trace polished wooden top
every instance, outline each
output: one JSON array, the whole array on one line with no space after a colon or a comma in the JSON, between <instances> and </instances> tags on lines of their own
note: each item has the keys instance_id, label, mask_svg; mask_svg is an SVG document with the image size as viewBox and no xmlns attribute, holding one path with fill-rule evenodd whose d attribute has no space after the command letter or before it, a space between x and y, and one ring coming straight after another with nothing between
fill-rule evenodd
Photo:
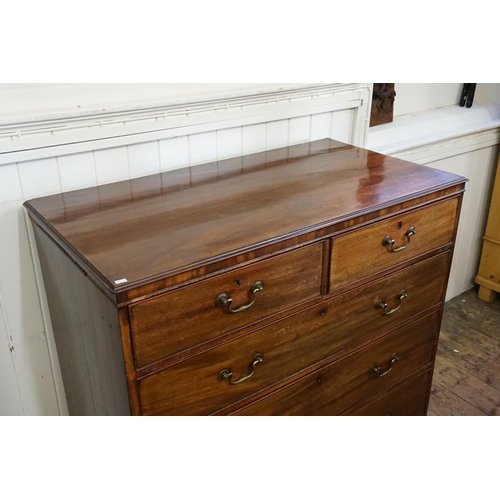
<instances>
[{"instance_id":1,"label":"polished wooden top","mask_svg":"<svg viewBox=\"0 0 500 500\"><path fill-rule=\"evenodd\" d=\"M86 269L92 269L112 291L146 282L204 263L208 260L271 243L372 210L465 182L461 177L327 139L276 150L202 165L131 180L26 201L25 206L34 220Z\"/></svg>"}]
</instances>

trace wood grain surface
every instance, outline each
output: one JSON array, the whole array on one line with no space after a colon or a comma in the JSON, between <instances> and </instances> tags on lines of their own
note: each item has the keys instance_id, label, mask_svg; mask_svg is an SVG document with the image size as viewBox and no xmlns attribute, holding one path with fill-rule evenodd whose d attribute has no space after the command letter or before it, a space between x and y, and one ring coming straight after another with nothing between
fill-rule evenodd
<instances>
[{"instance_id":1,"label":"wood grain surface","mask_svg":"<svg viewBox=\"0 0 500 500\"><path fill-rule=\"evenodd\" d=\"M382 391L432 362L434 354L434 343L438 334L438 314L434 314L408 325L371 346L343 359L256 403L236 413L243 415L339 415L369 397ZM379 377L370 370L373 363L386 369L394 353L399 354L399 360L393 364L393 369L385 377ZM430 389L430 377L423 390L427 395ZM420 412L425 406L425 398L420 398ZM414 409L412 405L405 411L409 414L409 408Z\"/></svg>"},{"instance_id":2,"label":"wood grain surface","mask_svg":"<svg viewBox=\"0 0 500 500\"><path fill-rule=\"evenodd\" d=\"M65 250L85 269L96 274L110 290L131 288L137 283L156 279L230 253L270 243L339 220L462 183L464 178L334 141L326 139L282 149L266 157L279 159L273 162L255 165L249 157L224 160L226 175L218 176L210 165L193 167L137 179L37 199L24 203L32 217L65 246Z\"/></svg>"},{"instance_id":3,"label":"wood grain surface","mask_svg":"<svg viewBox=\"0 0 500 500\"><path fill-rule=\"evenodd\" d=\"M353 291L338 296L331 300L252 333L139 380L139 388L142 411L148 414L163 414L180 415L190 412L197 414L207 414L236 402L298 373L305 366L311 366L346 348L359 344L377 334L404 325L417 315L439 304L443 297L450 253L445 253ZM258 367L255 375L244 384L232 386L217 379L217 375L222 368L230 368L238 372L238 377L246 375L253 356L260 351L264 356L264 362ZM407 301L397 313L387 316L374 307L380 297L396 296L403 287L408 291ZM397 300L393 301L390 308L397 306Z\"/></svg>"},{"instance_id":4,"label":"wood grain surface","mask_svg":"<svg viewBox=\"0 0 500 500\"><path fill-rule=\"evenodd\" d=\"M132 339L137 367L141 367L170 355L205 342L209 340L267 318L308 300L320 296L322 265L322 243L316 243L258 263L251 265L196 283L175 291L129 306L132 331ZM243 306L251 301L250 291L254 283L259 280L263 282L264 290L255 297L255 303L247 310L234 314L229 313L227 307L221 308L216 305L216 298L222 292L227 294L233 301L232 307L237 308Z\"/></svg>"},{"instance_id":5,"label":"wood grain surface","mask_svg":"<svg viewBox=\"0 0 500 500\"><path fill-rule=\"evenodd\" d=\"M452 242L455 226L455 220L459 199L454 198L427 207L405 213L371 225L365 228L350 232L333 239L332 248L330 291L349 283L353 284L358 280L383 269L393 266L418 255ZM389 236L395 241L394 248L406 246L403 250L392 252L388 246L383 246L382 242L385 236ZM415 227L416 233L408 240L405 235L409 227Z\"/></svg>"},{"instance_id":6,"label":"wood grain surface","mask_svg":"<svg viewBox=\"0 0 500 500\"><path fill-rule=\"evenodd\" d=\"M500 416L500 298L488 304L477 297L477 288L473 288L450 301L445 305L437 353L432 390L428 413L440 416Z\"/></svg>"}]
</instances>

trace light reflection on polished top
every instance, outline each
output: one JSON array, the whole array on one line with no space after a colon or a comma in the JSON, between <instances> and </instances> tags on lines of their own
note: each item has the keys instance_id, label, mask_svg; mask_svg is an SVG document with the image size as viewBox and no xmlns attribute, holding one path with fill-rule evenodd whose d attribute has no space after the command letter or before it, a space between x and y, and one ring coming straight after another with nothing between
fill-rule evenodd
<instances>
[{"instance_id":1,"label":"light reflection on polished top","mask_svg":"<svg viewBox=\"0 0 500 500\"><path fill-rule=\"evenodd\" d=\"M57 241L71 245L64 248L82 267L95 273L110 290L126 287L134 283L151 281L161 276L171 275L238 251L248 250L330 225L366 211L425 193L437 186L444 188L464 182L460 177L328 139L173 171L132 180L31 200L25 204L31 215ZM123 258L119 260L115 257L118 247Z\"/></svg>"}]
</instances>

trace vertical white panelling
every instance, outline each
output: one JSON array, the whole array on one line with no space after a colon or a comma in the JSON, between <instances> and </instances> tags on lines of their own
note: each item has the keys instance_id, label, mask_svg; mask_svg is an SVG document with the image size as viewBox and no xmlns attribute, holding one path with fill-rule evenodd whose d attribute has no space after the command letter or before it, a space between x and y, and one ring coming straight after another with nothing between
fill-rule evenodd
<instances>
[{"instance_id":1,"label":"vertical white panelling","mask_svg":"<svg viewBox=\"0 0 500 500\"><path fill-rule=\"evenodd\" d=\"M159 148L157 140L151 142L136 144L127 146L129 166L130 178L135 178L137 177L160 173L160 167Z\"/></svg>"},{"instance_id":2,"label":"vertical white panelling","mask_svg":"<svg viewBox=\"0 0 500 500\"><path fill-rule=\"evenodd\" d=\"M371 106L372 102L371 93L365 92L363 99L363 103L360 107L350 110L353 120L350 143L356 146L367 148L368 137Z\"/></svg>"},{"instance_id":3,"label":"vertical white panelling","mask_svg":"<svg viewBox=\"0 0 500 500\"><path fill-rule=\"evenodd\" d=\"M17 164L9 164L0 166L0 203L23 198L22 194L18 171Z\"/></svg>"},{"instance_id":4,"label":"vertical white panelling","mask_svg":"<svg viewBox=\"0 0 500 500\"><path fill-rule=\"evenodd\" d=\"M289 120L289 145L298 144L304 142L308 142L310 138L311 122L311 116L305 116L303 117L293 118Z\"/></svg>"},{"instance_id":5,"label":"vertical white panelling","mask_svg":"<svg viewBox=\"0 0 500 500\"><path fill-rule=\"evenodd\" d=\"M23 195L25 199L48 195L57 193L61 191L58 168L56 158L48 158L44 159L22 162L18 164L19 173Z\"/></svg>"},{"instance_id":6,"label":"vertical white panelling","mask_svg":"<svg viewBox=\"0 0 500 500\"><path fill-rule=\"evenodd\" d=\"M97 184L105 184L116 181L130 179L127 150L126 147L117 147L113 148L100 150L94 152L95 166L96 170Z\"/></svg>"},{"instance_id":7,"label":"vertical white panelling","mask_svg":"<svg viewBox=\"0 0 500 500\"><path fill-rule=\"evenodd\" d=\"M190 165L195 165L207 162L217 161L217 132L207 132L205 133L194 134L189 136L189 145Z\"/></svg>"},{"instance_id":8,"label":"vertical white panelling","mask_svg":"<svg viewBox=\"0 0 500 500\"><path fill-rule=\"evenodd\" d=\"M1 282L0 284L0 381L0 415L4 416L8 415L11 416L24 415L25 413L23 406L22 396L12 354L14 348L13 339L6 322L6 317ZM2 250L2 246L0 246L0 260L5 258Z\"/></svg>"},{"instance_id":9,"label":"vertical white panelling","mask_svg":"<svg viewBox=\"0 0 500 500\"><path fill-rule=\"evenodd\" d=\"M272 151L275 149L284 148L289 145L289 120L281 120L267 123L266 134L266 161L269 163L286 159L287 150Z\"/></svg>"},{"instance_id":10,"label":"vertical white panelling","mask_svg":"<svg viewBox=\"0 0 500 500\"><path fill-rule=\"evenodd\" d=\"M57 160L62 191L69 191L82 188L92 187L97 185L96 173L95 171L94 156L92 152L86 152L77 154L69 155L58 157Z\"/></svg>"},{"instance_id":11,"label":"vertical white panelling","mask_svg":"<svg viewBox=\"0 0 500 500\"><path fill-rule=\"evenodd\" d=\"M472 153L456 157L443 159L437 162L432 162L429 166L467 177L471 180L467 185L463 200L454 254L447 291L447 300L452 297L458 295L473 285L464 288L464 283L466 279L466 274L467 260L471 241L475 236L471 233L478 232L473 230L469 235L465 229L472 215L469 209L469 200L472 192L476 191L476 187L473 179L471 179L468 165L471 160Z\"/></svg>"},{"instance_id":12,"label":"vertical white panelling","mask_svg":"<svg viewBox=\"0 0 500 500\"><path fill-rule=\"evenodd\" d=\"M232 172L236 169L241 169L243 165L241 160L242 150L242 131L241 127L236 127L234 128L217 131L217 156L218 160L230 158L237 158L237 160L229 162L220 162L217 166L218 175L223 175L229 172Z\"/></svg>"},{"instance_id":13,"label":"vertical white panelling","mask_svg":"<svg viewBox=\"0 0 500 500\"><path fill-rule=\"evenodd\" d=\"M182 136L173 138L160 140L159 143L160 167L162 172L172 170L178 168L189 166L189 143L188 136Z\"/></svg>"},{"instance_id":14,"label":"vertical white panelling","mask_svg":"<svg viewBox=\"0 0 500 500\"><path fill-rule=\"evenodd\" d=\"M353 138L352 137L354 129L354 116L356 113L356 111L350 110L345 110L332 113L331 122L331 127L330 132L328 136L331 138L342 142L351 143Z\"/></svg>"},{"instance_id":15,"label":"vertical white panelling","mask_svg":"<svg viewBox=\"0 0 500 500\"><path fill-rule=\"evenodd\" d=\"M266 147L266 137L267 133L266 128L267 128L265 123L262 124L250 125L242 127L242 154L246 155L251 154L262 151L265 151Z\"/></svg>"},{"instance_id":16,"label":"vertical white panelling","mask_svg":"<svg viewBox=\"0 0 500 500\"><path fill-rule=\"evenodd\" d=\"M288 146L289 142L289 120L280 120L267 123L266 136L266 149L269 150Z\"/></svg>"},{"instance_id":17,"label":"vertical white panelling","mask_svg":"<svg viewBox=\"0 0 500 500\"><path fill-rule=\"evenodd\" d=\"M266 147L267 128L265 123L263 124L251 125L242 127L242 155L250 155L244 161L243 168L249 168L260 163L265 162L265 153L255 154L259 152L265 151Z\"/></svg>"},{"instance_id":18,"label":"vertical white panelling","mask_svg":"<svg viewBox=\"0 0 500 500\"><path fill-rule=\"evenodd\" d=\"M59 407L55 391L54 378L47 346L47 340L35 280L34 267L29 245L25 218L19 201L0 204L0 216L2 236L9 245L2 245L1 259L0 286L7 327L12 353L26 414L31 415L50 415L59 414Z\"/></svg>"},{"instance_id":19,"label":"vertical white panelling","mask_svg":"<svg viewBox=\"0 0 500 500\"><path fill-rule=\"evenodd\" d=\"M321 113L323 114L313 115L311 119L311 141L322 139L330 136L331 133L332 113Z\"/></svg>"},{"instance_id":20,"label":"vertical white panelling","mask_svg":"<svg viewBox=\"0 0 500 500\"><path fill-rule=\"evenodd\" d=\"M220 130L216 132L217 150L217 160L228 158L237 157L242 155L242 132L241 127L235 127L235 128Z\"/></svg>"},{"instance_id":21,"label":"vertical white panelling","mask_svg":"<svg viewBox=\"0 0 500 500\"><path fill-rule=\"evenodd\" d=\"M0 414L52 415L59 414L59 407L54 388L54 378L48 354L46 333L41 316L41 310L35 283L34 271L23 212L21 206L23 200L39 196L60 192L60 182L56 158L25 162L18 165L5 165L0 167L0 229L2 236L2 243L0 247L0 285L1 307L0 329L1 369L1 385L5 384L0 401ZM10 399L2 400L7 395Z\"/></svg>"},{"instance_id":22,"label":"vertical white panelling","mask_svg":"<svg viewBox=\"0 0 500 500\"><path fill-rule=\"evenodd\" d=\"M2 379L0 386L0 416L19 416L25 414L20 390L10 349L12 348L2 315L3 311L0 309L0 375Z\"/></svg>"}]
</instances>

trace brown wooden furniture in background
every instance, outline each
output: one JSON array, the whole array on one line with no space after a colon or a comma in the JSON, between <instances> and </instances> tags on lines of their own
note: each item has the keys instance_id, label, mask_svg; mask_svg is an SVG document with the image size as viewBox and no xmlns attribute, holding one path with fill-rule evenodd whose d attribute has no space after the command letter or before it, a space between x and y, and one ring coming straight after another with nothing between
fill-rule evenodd
<instances>
[{"instance_id":1,"label":"brown wooden furniture in background","mask_svg":"<svg viewBox=\"0 0 500 500\"><path fill-rule=\"evenodd\" d=\"M327 139L281 149L33 200L25 204L33 223L69 409L72 414L194 415L227 414L250 415L426 415L444 299L465 179L450 174Z\"/></svg>"},{"instance_id":2,"label":"brown wooden furniture in background","mask_svg":"<svg viewBox=\"0 0 500 500\"><path fill-rule=\"evenodd\" d=\"M490 302L496 298L496 294L500 292L500 167L497 167L496 177L494 185L490 207L485 232L483 239L483 245L478 274L475 279L476 283L480 285L478 294L479 298L485 301Z\"/></svg>"}]
</instances>

